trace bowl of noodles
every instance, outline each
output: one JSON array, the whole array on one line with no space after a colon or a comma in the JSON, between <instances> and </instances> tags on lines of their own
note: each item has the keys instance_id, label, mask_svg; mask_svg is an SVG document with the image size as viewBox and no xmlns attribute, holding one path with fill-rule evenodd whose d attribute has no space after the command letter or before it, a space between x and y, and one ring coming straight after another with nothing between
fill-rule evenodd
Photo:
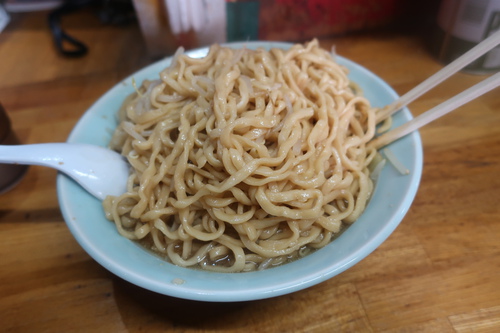
<instances>
[{"instance_id":1,"label":"bowl of noodles","mask_svg":"<svg viewBox=\"0 0 500 333\"><path fill-rule=\"evenodd\" d=\"M127 157L131 167L126 194L98 201L65 175L58 175L57 188L62 213L71 232L86 252L109 271L136 285L161 294L192 300L222 302L255 300L278 296L304 289L338 275L370 254L390 235L402 220L416 195L422 171L422 144L417 131L397 141L380 152L368 145L379 127L397 126L412 119L411 113L405 108L383 124L376 118L380 110L398 97L389 85L362 66L320 48L318 42L314 40L303 45L274 42L256 42L234 43L189 51L179 50L174 56L158 61L126 78L106 93L84 114L68 138L68 142L93 144L117 150Z\"/></svg>"}]
</instances>

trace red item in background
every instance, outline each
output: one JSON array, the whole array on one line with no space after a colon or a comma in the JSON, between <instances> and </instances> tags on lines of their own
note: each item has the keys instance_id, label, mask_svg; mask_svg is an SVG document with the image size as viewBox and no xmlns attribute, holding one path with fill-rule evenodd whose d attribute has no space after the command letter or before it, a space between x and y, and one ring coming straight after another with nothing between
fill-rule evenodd
<instances>
[{"instance_id":1,"label":"red item in background","mask_svg":"<svg viewBox=\"0 0 500 333\"><path fill-rule=\"evenodd\" d=\"M302 40L337 35L349 32L384 26L390 24L403 12L404 2L396 0L269 0L260 2L258 39L265 40Z\"/></svg>"}]
</instances>

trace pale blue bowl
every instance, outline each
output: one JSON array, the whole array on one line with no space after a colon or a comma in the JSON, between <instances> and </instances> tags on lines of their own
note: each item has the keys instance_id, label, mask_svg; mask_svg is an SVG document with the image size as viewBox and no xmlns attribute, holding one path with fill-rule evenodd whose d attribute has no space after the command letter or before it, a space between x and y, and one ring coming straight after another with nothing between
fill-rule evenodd
<instances>
[{"instance_id":1,"label":"pale blue bowl","mask_svg":"<svg viewBox=\"0 0 500 333\"><path fill-rule=\"evenodd\" d=\"M423 159L420 135L416 132L388 146L398 159L410 170L409 175L402 175L388 163L382 171L374 193L363 215L338 238L322 249L304 258L282 266L262 271L243 273L216 273L183 268L168 263L150 253L137 244L119 235L113 223L105 219L101 202L92 196L63 174L58 175L57 187L60 206L67 225L78 242L91 257L114 274L136 285L158 293L185 299L222 302L262 299L287 294L315 285L343 272L370 254L393 232L407 212L416 194L421 176ZM139 71L115 86L98 100L82 117L69 136L68 141L106 146L117 123L115 115L124 98L134 90L130 82L133 76L139 85L146 78L155 79L160 71L170 63L170 58L155 63ZM350 78L362 87L365 95L374 106L385 106L398 97L391 87L368 70L346 59L338 57L338 61L350 68ZM267 42L230 43L231 47L264 48L276 47L289 48L291 44ZM394 127L406 122L413 117L408 109L404 109L394 117ZM204 56L207 52L207 48L190 51L191 56Z\"/></svg>"}]
</instances>

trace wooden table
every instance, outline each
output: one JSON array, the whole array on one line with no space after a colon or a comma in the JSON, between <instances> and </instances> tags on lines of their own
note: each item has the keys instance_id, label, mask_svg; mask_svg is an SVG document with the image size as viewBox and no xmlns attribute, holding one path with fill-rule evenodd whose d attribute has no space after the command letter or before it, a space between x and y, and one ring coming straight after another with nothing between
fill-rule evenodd
<instances>
[{"instance_id":1,"label":"wooden table","mask_svg":"<svg viewBox=\"0 0 500 333\"><path fill-rule=\"evenodd\" d=\"M89 331L111 332L166 331L178 332L235 331L274 332L500 332L500 324L500 90L496 89L421 130L424 147L424 172L419 191L409 212L395 232L373 253L351 269L325 282L305 290L276 298L252 302L215 304L181 300L152 293L125 282L107 271L86 254L71 235L59 211L55 183L56 171L41 167L31 167L22 182L11 191L0 196L0 330L16 332L46 332ZM68 23L68 29L88 44L90 51L84 58L63 58L54 50L44 14L15 15L7 29L0 34L0 99L23 143L64 141L77 120L96 99L121 79L150 62L138 26L119 27L102 25L92 13L83 11ZM326 47L336 44L338 53L359 63L376 73L402 94L442 67L427 51L420 35L400 33L378 33L341 37L321 42ZM460 73L411 105L412 112L417 115L485 77Z\"/></svg>"}]
</instances>

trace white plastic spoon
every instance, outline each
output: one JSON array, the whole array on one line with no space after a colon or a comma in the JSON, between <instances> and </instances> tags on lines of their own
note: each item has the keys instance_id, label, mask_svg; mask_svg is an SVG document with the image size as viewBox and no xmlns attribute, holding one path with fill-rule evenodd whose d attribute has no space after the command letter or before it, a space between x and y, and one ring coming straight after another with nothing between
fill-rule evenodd
<instances>
[{"instance_id":1,"label":"white plastic spoon","mask_svg":"<svg viewBox=\"0 0 500 333\"><path fill-rule=\"evenodd\" d=\"M0 163L36 165L40 165L54 168L64 173L73 179L91 194L102 201L107 195L122 195L126 190L126 184L129 173L129 165L126 161L123 156L109 149L94 145L86 144L54 143L46 143L42 144L20 145L0 145Z\"/></svg>"}]
</instances>

